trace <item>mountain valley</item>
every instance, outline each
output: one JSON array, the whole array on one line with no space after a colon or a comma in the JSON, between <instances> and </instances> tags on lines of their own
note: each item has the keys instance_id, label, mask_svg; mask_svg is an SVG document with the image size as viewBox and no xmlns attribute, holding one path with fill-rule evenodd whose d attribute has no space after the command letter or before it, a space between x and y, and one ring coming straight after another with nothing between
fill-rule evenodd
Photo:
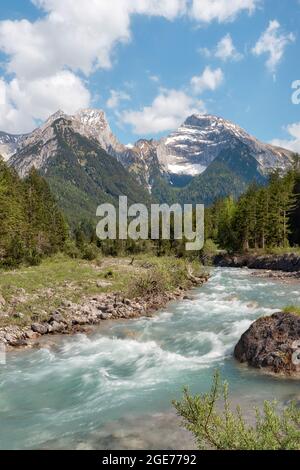
<instances>
[{"instance_id":1,"label":"mountain valley","mask_svg":"<svg viewBox=\"0 0 300 470\"><path fill-rule=\"evenodd\" d=\"M266 182L270 173L276 170L283 174L292 164L292 155L290 151L262 143L238 126L227 120L211 115L192 115L175 131L168 136L158 140L139 139L133 146L121 144L112 132L103 110L85 109L71 116L59 111L53 115L41 126L28 135L13 135L0 133L0 152L9 165L15 168L23 179L34 166L48 181L69 221L73 222L79 217L93 219L97 205L103 202L116 202L118 195L123 194L127 195L130 202L161 202L202 203L209 205L217 199L231 194L237 198L252 181L262 184Z\"/></svg>"}]
</instances>

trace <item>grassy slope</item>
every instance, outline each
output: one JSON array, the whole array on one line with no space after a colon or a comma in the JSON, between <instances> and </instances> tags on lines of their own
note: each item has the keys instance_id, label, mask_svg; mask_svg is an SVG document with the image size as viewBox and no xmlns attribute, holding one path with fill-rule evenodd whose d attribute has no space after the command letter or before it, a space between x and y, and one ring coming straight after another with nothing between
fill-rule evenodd
<instances>
[{"instance_id":1,"label":"grassy slope","mask_svg":"<svg viewBox=\"0 0 300 470\"><path fill-rule=\"evenodd\" d=\"M145 255L137 257L132 266L130 258L100 258L94 262L74 260L62 255L44 260L40 266L34 267L26 267L13 271L0 271L0 294L4 297L6 304L2 309L2 316L0 313L0 327L15 324L22 326L48 318L51 312L62 305L63 301L68 301L79 303L84 297L106 292L121 292L127 297L142 294L136 290L136 286L142 287L150 272L158 276L161 287L165 290L171 290L187 282L187 265L185 261L169 257L159 258ZM13 313L20 313L25 316L21 318L14 318ZM194 270L201 270L200 264L193 266ZM3 312L10 313L9 317L3 316Z\"/></svg>"}]
</instances>

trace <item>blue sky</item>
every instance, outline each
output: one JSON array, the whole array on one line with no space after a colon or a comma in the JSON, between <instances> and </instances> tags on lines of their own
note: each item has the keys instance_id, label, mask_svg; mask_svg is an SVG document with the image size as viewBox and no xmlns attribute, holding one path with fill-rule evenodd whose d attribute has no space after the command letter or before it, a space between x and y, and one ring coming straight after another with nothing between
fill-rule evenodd
<instances>
[{"instance_id":1,"label":"blue sky","mask_svg":"<svg viewBox=\"0 0 300 470\"><path fill-rule=\"evenodd\" d=\"M166 134L183 122L189 112L208 112L232 120L260 139L278 143L300 151L300 106L292 103L292 83L300 78L300 0L159 0L89 0L2 0L0 15L0 130L15 132L28 131L50 114L60 108L70 113L81 107L99 107L106 111L112 129L123 143L133 142L141 137L158 137Z\"/></svg>"}]
</instances>

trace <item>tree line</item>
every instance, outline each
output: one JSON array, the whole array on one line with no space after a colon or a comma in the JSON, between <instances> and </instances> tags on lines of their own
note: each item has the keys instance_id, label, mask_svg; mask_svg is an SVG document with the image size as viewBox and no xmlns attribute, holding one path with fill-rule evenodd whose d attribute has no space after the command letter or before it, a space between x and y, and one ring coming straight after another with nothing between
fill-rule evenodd
<instances>
[{"instance_id":1,"label":"tree line","mask_svg":"<svg viewBox=\"0 0 300 470\"><path fill-rule=\"evenodd\" d=\"M185 251L186 240L175 240L173 219L171 217L171 235L170 240L98 240L95 231L95 224L90 221L79 221L76 227L71 231L46 181L34 168L23 181L14 170L0 159L0 267L15 267L24 262L37 265L43 257L62 251L72 257L92 260L100 253L111 256L132 255L148 252L157 256L172 255L179 257L199 257L199 253ZM220 248L233 252L254 249L286 248L300 245L300 157L295 155L293 168L283 176L278 172L271 174L267 185L251 184L246 192L238 199L233 196L229 196L217 201L205 210L205 238L214 242Z\"/></svg>"},{"instance_id":2,"label":"tree line","mask_svg":"<svg viewBox=\"0 0 300 470\"><path fill-rule=\"evenodd\" d=\"M7 267L14 267L19 265L23 262L30 264L38 264L43 256L53 254L62 249L69 235L68 228L63 215L59 209L46 181L33 168L27 178L21 180L15 170L7 166L5 162L0 159L0 266Z\"/></svg>"},{"instance_id":3,"label":"tree line","mask_svg":"<svg viewBox=\"0 0 300 470\"><path fill-rule=\"evenodd\" d=\"M278 247L283 249L300 244L300 156L295 154L293 167L283 176L277 171L271 174L267 185L263 186L254 183L250 185L247 191L237 200L230 196L217 201L210 207L206 209L205 222L206 239L212 239L221 248L231 251L246 251L250 249L268 249Z\"/></svg>"}]
</instances>

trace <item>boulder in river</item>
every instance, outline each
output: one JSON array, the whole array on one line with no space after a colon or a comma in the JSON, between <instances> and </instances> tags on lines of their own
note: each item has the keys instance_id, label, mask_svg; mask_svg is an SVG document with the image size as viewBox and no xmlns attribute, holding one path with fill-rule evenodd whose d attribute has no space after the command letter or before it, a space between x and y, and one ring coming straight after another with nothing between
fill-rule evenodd
<instances>
[{"instance_id":1,"label":"boulder in river","mask_svg":"<svg viewBox=\"0 0 300 470\"><path fill-rule=\"evenodd\" d=\"M287 376L296 376L300 378L300 316L295 314L279 312L267 317L263 317L254 322L246 332L242 336L235 348L234 353L235 358L242 363L246 363L252 367L264 369L267 371Z\"/></svg>"}]
</instances>

